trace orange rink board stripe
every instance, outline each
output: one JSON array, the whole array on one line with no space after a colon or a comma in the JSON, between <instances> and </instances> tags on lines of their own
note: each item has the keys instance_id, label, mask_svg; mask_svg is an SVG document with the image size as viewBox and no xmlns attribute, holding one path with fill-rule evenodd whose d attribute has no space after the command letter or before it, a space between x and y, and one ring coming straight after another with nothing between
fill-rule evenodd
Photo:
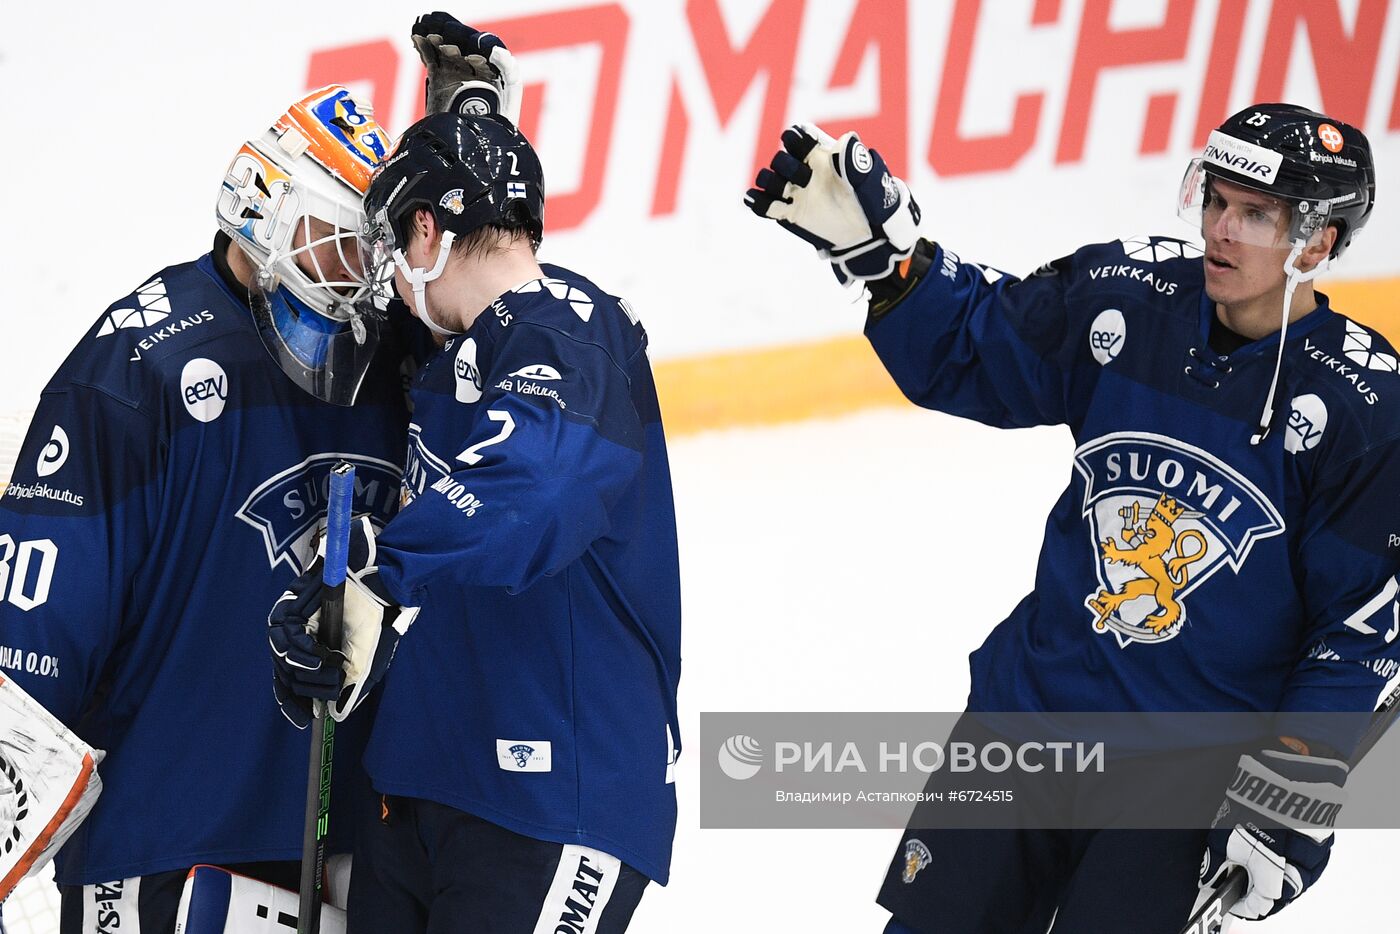
<instances>
[{"instance_id":1,"label":"orange rink board stripe","mask_svg":"<svg viewBox=\"0 0 1400 934\"><path fill-rule=\"evenodd\" d=\"M853 335L810 343L665 360L654 367L667 433L681 435L716 429L773 425L813 418L839 416L871 408L907 404L859 331L864 321L852 321ZM1358 321L1382 332L1393 343L1400 344L1400 278L1330 282L1321 286L1334 307Z\"/></svg>"}]
</instances>

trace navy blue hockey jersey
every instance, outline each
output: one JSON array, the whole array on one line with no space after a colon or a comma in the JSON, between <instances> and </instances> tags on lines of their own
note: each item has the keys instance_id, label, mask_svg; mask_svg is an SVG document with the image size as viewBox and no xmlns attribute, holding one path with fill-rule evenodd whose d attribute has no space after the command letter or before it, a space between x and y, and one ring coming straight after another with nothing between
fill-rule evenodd
<instances>
[{"instance_id":1,"label":"navy blue hockey jersey","mask_svg":"<svg viewBox=\"0 0 1400 934\"><path fill-rule=\"evenodd\" d=\"M342 456L357 464L356 508L387 520L397 507L407 411L399 365L391 348L366 377L359 405L346 409L317 401L284 376L263 346L245 302L231 292L208 256L164 269L101 315L44 390L0 508L0 664L21 686L90 744L109 752L99 769L105 788L93 811L57 857L57 879L64 884L98 883L192 865L300 858L309 732L295 730L274 701L266 619L269 608L311 555L311 539L324 516L327 473ZM367 729L351 721L337 738L337 802L346 804Z\"/></svg>"},{"instance_id":2,"label":"navy blue hockey jersey","mask_svg":"<svg viewBox=\"0 0 1400 934\"><path fill-rule=\"evenodd\" d=\"M1271 382L1278 333L1220 357L1207 343L1215 305L1205 296L1200 251L1175 239L1140 238L1086 247L1022 280L969 263L940 248L928 273L907 298L867 327L868 339L911 401L998 427L1068 424L1076 443L1071 482L1048 518L1034 589L971 657L973 710L1365 711L1373 709L1400 656L1396 573L1400 570L1400 390L1395 351L1381 336L1333 311L1321 293L1317 310L1289 326L1272 427L1259 445L1249 444Z\"/></svg>"},{"instance_id":3,"label":"navy blue hockey jersey","mask_svg":"<svg viewBox=\"0 0 1400 934\"><path fill-rule=\"evenodd\" d=\"M413 392L414 419L403 485L407 504L379 539L381 578L398 601L423 608L389 669L365 762L375 787L382 792L437 801L534 838L583 845L611 853L662 884L667 880L677 807L668 768L679 733L675 708L680 665L680 597L675 518L666 449L643 330L626 305L568 270L546 266L546 278L526 283L494 301L465 334L451 340L421 371Z\"/></svg>"}]
</instances>

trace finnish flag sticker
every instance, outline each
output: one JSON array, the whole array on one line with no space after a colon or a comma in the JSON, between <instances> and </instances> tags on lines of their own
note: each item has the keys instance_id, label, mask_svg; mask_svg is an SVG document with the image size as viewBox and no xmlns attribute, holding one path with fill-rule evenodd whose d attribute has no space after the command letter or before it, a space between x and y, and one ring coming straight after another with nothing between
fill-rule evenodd
<instances>
[{"instance_id":1,"label":"finnish flag sticker","mask_svg":"<svg viewBox=\"0 0 1400 934\"><path fill-rule=\"evenodd\" d=\"M507 191L508 197L513 199L517 198L522 199L526 198L526 184L523 182L509 182L507 186Z\"/></svg>"}]
</instances>

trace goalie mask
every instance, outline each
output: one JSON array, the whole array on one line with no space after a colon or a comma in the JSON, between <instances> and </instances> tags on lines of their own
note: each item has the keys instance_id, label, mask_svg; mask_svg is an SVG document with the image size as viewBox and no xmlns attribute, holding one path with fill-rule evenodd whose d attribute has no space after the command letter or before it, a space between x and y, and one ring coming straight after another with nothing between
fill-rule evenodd
<instances>
[{"instance_id":1,"label":"goalie mask","mask_svg":"<svg viewBox=\"0 0 1400 934\"><path fill-rule=\"evenodd\" d=\"M339 405L352 404L378 344L382 315L375 305L359 250L358 235L364 223L360 203L372 174L387 152L388 142L369 105L356 99L346 88L333 85L317 90L290 107L264 135L244 143L229 167L217 204L218 225L250 259L256 270L250 289L250 304L264 344L283 371L299 386L322 400Z\"/></svg>"},{"instance_id":2,"label":"goalie mask","mask_svg":"<svg viewBox=\"0 0 1400 934\"><path fill-rule=\"evenodd\" d=\"M366 225L363 240L378 298L390 298L395 268L405 276L414 294L411 300L421 319L434 332L446 338L455 335L430 319L424 303L425 285L442 275L454 241L488 225L526 230L537 247L543 232L544 184L541 165L530 143L509 121L495 115L476 116L441 113L426 117L408 129L387 161L376 171L365 198ZM443 234L438 253L431 267L412 267L405 257L413 216L418 209L430 210Z\"/></svg>"}]
</instances>

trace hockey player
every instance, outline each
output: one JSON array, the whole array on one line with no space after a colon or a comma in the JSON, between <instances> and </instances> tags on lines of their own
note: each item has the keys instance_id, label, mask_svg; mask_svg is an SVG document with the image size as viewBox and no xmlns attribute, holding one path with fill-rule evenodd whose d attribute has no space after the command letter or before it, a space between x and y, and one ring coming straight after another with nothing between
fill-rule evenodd
<instances>
[{"instance_id":1,"label":"hockey player","mask_svg":"<svg viewBox=\"0 0 1400 934\"><path fill-rule=\"evenodd\" d=\"M105 788L90 816L56 856L63 934L117 931L172 932L185 873L196 863L217 863L265 880L296 887L308 753L305 737L283 718L268 687L265 608L309 562L330 466L343 457L358 467L356 506L382 524L395 511L407 420L399 339L377 319L358 256L362 193L389 144L367 104L336 85L309 94L238 151L219 190L214 248L200 258L156 271L101 314L45 388L0 507L0 636L5 674L83 739L108 753L99 768ZM352 723L337 742L337 779L353 778L367 730ZM337 800L352 800L349 780Z\"/></svg>"},{"instance_id":2,"label":"hockey player","mask_svg":"<svg viewBox=\"0 0 1400 934\"><path fill-rule=\"evenodd\" d=\"M474 932L585 930L623 932L649 880L666 883L676 810L672 781L680 641L677 543L669 468L644 331L627 305L567 268L539 265L534 255L543 231L543 177L535 153L519 131L502 119L441 113L412 126L372 183L366 199L375 267L389 270L408 308L444 342L416 379L403 512L377 537L362 523L352 538L345 625L349 644L344 685L325 688L315 652L278 661L299 692L334 699L332 714L343 717L382 672L405 625L399 607L420 608L388 671L365 762L375 789L385 796L358 827L349 916L350 932L458 931L467 917ZM317 604L315 578L303 577L271 616L300 645Z\"/></svg>"},{"instance_id":3,"label":"hockey player","mask_svg":"<svg viewBox=\"0 0 1400 934\"><path fill-rule=\"evenodd\" d=\"M1034 590L970 658L972 711L1371 711L1400 652L1394 637L1395 515L1400 498L1400 384L1394 350L1380 335L1336 313L1311 281L1345 250L1371 214L1375 182L1369 145L1362 132L1338 120L1287 104L1259 104L1233 116L1215 131L1183 181L1181 211L1204 236L1205 253L1175 238L1145 237L1085 247L1020 279L972 263L916 234L919 212L906 186L853 133L834 140L814 127L793 127L746 199L752 209L816 245L842 279L863 279L871 292L866 334L888 371L911 401L1000 427L1067 424L1077 443L1072 481L1049 517ZM1315 881L1328 860L1331 827L1300 825L1274 832L1280 816L1232 791L1213 831L1083 831L907 832L880 894L893 932L1036 931L1097 931L1174 932L1184 925L1200 882L1211 882L1233 863L1247 868L1250 888L1234 912L1253 918L1279 910ZM1346 738L1291 737L1240 757L1239 770L1277 786L1306 781L1321 799L1338 802Z\"/></svg>"}]
</instances>

